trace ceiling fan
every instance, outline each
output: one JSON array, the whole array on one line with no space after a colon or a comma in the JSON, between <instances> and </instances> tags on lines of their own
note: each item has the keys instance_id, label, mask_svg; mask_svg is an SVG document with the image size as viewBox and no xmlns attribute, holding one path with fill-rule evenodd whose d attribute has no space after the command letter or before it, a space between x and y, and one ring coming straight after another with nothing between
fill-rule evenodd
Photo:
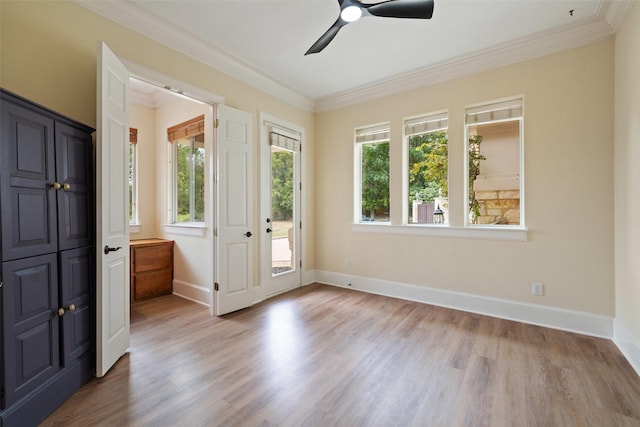
<instances>
[{"instance_id":1,"label":"ceiling fan","mask_svg":"<svg viewBox=\"0 0 640 427\"><path fill-rule=\"evenodd\" d=\"M333 25L313 44L305 54L305 55L317 53L323 50L333 39L342 27L363 17L368 16L373 16L399 18L429 19L433 16L434 0L390 0L372 4L362 3L357 0L338 0L340 7L340 15Z\"/></svg>"}]
</instances>

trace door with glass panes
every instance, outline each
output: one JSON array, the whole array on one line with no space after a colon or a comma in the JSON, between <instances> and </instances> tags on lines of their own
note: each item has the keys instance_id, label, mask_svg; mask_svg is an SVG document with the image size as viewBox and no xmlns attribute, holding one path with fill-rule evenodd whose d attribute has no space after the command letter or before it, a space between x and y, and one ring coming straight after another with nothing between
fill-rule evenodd
<instances>
[{"instance_id":1,"label":"door with glass panes","mask_svg":"<svg viewBox=\"0 0 640 427\"><path fill-rule=\"evenodd\" d=\"M302 222L300 217L301 185L300 162L302 133L292 125L279 123L273 120L263 120L260 154L261 158L261 195L262 213L261 274L266 296L277 294L301 285L301 264L300 247Z\"/></svg>"}]
</instances>

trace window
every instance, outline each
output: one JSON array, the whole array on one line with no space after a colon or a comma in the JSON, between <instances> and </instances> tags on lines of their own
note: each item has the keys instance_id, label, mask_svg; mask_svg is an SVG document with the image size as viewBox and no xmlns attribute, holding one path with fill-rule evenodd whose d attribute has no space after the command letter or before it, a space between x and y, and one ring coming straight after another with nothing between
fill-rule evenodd
<instances>
[{"instance_id":1,"label":"window","mask_svg":"<svg viewBox=\"0 0 640 427\"><path fill-rule=\"evenodd\" d=\"M466 167L467 187L466 196L468 209L466 217L468 224L524 226L522 171L522 146L523 100L519 98L468 108L465 115L466 139Z\"/></svg>"},{"instance_id":2,"label":"window","mask_svg":"<svg viewBox=\"0 0 640 427\"><path fill-rule=\"evenodd\" d=\"M129 174L128 178L129 186L129 224L138 224L137 195L137 129L131 127L129 136L130 140L129 145Z\"/></svg>"},{"instance_id":3,"label":"window","mask_svg":"<svg viewBox=\"0 0 640 427\"><path fill-rule=\"evenodd\" d=\"M354 181L356 186L355 192L355 223L389 222L389 207L390 195L389 176L390 154L389 145L390 135L389 124L356 129L355 144L355 160L356 164Z\"/></svg>"},{"instance_id":4,"label":"window","mask_svg":"<svg viewBox=\"0 0 640 427\"><path fill-rule=\"evenodd\" d=\"M205 175L204 116L201 116L168 129L169 141L173 143L174 186L174 198L173 203L174 223L183 223L204 222L204 191Z\"/></svg>"},{"instance_id":5,"label":"window","mask_svg":"<svg viewBox=\"0 0 640 427\"><path fill-rule=\"evenodd\" d=\"M424 224L443 223L448 224L448 136L447 131L448 123L447 112L426 115L406 120L404 124L404 131L406 147L405 175L408 179L405 188L406 217L407 224Z\"/></svg>"}]
</instances>

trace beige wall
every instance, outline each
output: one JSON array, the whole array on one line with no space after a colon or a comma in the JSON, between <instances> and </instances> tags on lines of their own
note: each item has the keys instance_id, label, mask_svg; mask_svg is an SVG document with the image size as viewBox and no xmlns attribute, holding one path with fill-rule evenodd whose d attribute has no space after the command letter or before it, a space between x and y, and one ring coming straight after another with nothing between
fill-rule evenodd
<instances>
[{"instance_id":1,"label":"beige wall","mask_svg":"<svg viewBox=\"0 0 640 427\"><path fill-rule=\"evenodd\" d=\"M175 240L174 255L174 280L198 286L206 287L214 281L211 276L213 255L213 247L208 243L211 236L207 233L203 236L187 236L171 232L162 232L162 225L172 223L173 166L172 161L172 145L168 143L167 129L173 126L201 115L211 118L211 106L179 98L174 101L157 108L155 117L156 151L156 180L154 186L144 186L150 191L155 191L156 197L156 204L154 208L156 227L155 236ZM211 154L212 136L208 134L212 130L205 127L205 146L207 157ZM205 207L205 214L207 222L211 221L212 213ZM209 180L205 179L205 193L210 189L207 184ZM209 169L207 164L204 176L208 176ZM206 203L206 207L211 206L210 202Z\"/></svg>"},{"instance_id":2,"label":"beige wall","mask_svg":"<svg viewBox=\"0 0 640 427\"><path fill-rule=\"evenodd\" d=\"M130 126L138 129L137 157L138 205L138 224L140 229L139 233L131 233L131 239L143 239L157 237L156 206L156 194L155 190L156 174L156 165L155 161L157 144L156 139L155 116L156 112L154 108L150 108L138 105L130 105Z\"/></svg>"},{"instance_id":3,"label":"beige wall","mask_svg":"<svg viewBox=\"0 0 640 427\"><path fill-rule=\"evenodd\" d=\"M91 126L96 124L96 56L98 41L105 41L116 55L163 74L224 97L227 105L253 114L255 119L256 159L257 155L257 117L260 110L305 128L307 136L304 169L306 194L313 194L314 115L264 93L233 78L88 11L82 7L68 1L0 1L0 86ZM305 229L304 270L313 270L315 258L313 228ZM302 220L308 224L313 224L313 197L307 197L303 209L306 215ZM258 256L259 248L256 244L255 283L259 282ZM258 211L256 207L254 227L258 228ZM254 206L259 206L257 191ZM258 173L253 186L258 187Z\"/></svg>"},{"instance_id":4,"label":"beige wall","mask_svg":"<svg viewBox=\"0 0 640 427\"><path fill-rule=\"evenodd\" d=\"M615 288L616 326L625 329L635 342L636 369L640 370L640 205L640 116L640 56L640 4L636 3L617 37L615 47L615 76L616 80L615 93L615 198L616 225L615 232Z\"/></svg>"},{"instance_id":5,"label":"beige wall","mask_svg":"<svg viewBox=\"0 0 640 427\"><path fill-rule=\"evenodd\" d=\"M485 296L545 305L609 316L614 316L613 205L613 128L614 42L610 40L592 45L392 96L317 116L316 191L316 266L318 270L363 276ZM450 216L452 224L462 224L463 200L464 106L523 94L525 105L524 136L526 224L529 230L527 243L457 238L379 234L352 231L353 193L353 128L386 121L391 121L391 222L399 226L402 222L402 140L402 120L406 117L442 110L449 110L449 176ZM545 297L531 297L532 281L544 282L546 289ZM344 259L350 259L351 269L345 269Z\"/></svg>"}]
</instances>

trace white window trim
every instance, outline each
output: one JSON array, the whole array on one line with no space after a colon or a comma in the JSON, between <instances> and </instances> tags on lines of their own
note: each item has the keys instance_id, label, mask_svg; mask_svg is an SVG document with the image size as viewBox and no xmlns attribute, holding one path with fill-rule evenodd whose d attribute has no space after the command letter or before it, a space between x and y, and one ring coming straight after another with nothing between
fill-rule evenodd
<instances>
[{"instance_id":1,"label":"white window trim","mask_svg":"<svg viewBox=\"0 0 640 427\"><path fill-rule=\"evenodd\" d=\"M177 226L186 225L188 226L192 225L199 226L201 223L204 227L204 222L189 222L177 223L178 208L177 205L178 202L177 197L178 192L177 185L177 169L178 165L177 158L177 152L178 140L170 144L171 150L171 160L173 164L171 180L172 180L172 216L171 220L172 224ZM194 136L190 138L190 147L192 154L195 147ZM190 164L191 174L194 171L193 162L193 156ZM194 195L192 194L190 188L190 198L193 199ZM205 145L205 159L207 156L207 151Z\"/></svg>"},{"instance_id":2,"label":"white window trim","mask_svg":"<svg viewBox=\"0 0 640 427\"><path fill-rule=\"evenodd\" d=\"M448 110L442 110L434 112L407 117L403 119L402 168L402 195L403 199L402 208L402 222L403 226L413 227L417 225L424 226L424 224L419 225L417 224L409 223L409 155L409 138L415 135L446 130L448 136L449 120L449 115ZM409 132L410 128L414 127L416 122L424 122L439 123L433 129L426 132ZM435 225L439 228L449 226L448 223L443 225ZM447 179L449 182L449 168L447 168Z\"/></svg>"},{"instance_id":3,"label":"white window trim","mask_svg":"<svg viewBox=\"0 0 640 427\"><path fill-rule=\"evenodd\" d=\"M357 224L362 224L362 172L361 168L362 164L362 146L365 144L371 144L388 141L389 142L390 158L391 154L390 122L384 122L366 126L359 127L354 130L354 203L353 221ZM390 222L375 221L374 224L381 225L388 225Z\"/></svg>"},{"instance_id":4,"label":"white window trim","mask_svg":"<svg viewBox=\"0 0 640 427\"><path fill-rule=\"evenodd\" d=\"M396 226L383 223L359 224L352 224L352 232L379 234L410 235L415 236L424 236L448 238L459 238L506 241L519 241L524 242L528 241L528 229L523 227L507 226L475 225L472 227L461 227L446 225L402 225Z\"/></svg>"},{"instance_id":5,"label":"white window trim","mask_svg":"<svg viewBox=\"0 0 640 427\"><path fill-rule=\"evenodd\" d=\"M163 233L177 235L191 236L198 237L206 237L207 233L207 228L205 222L200 222L198 223L186 223L164 224L162 225L162 229Z\"/></svg>"},{"instance_id":6,"label":"white window trim","mask_svg":"<svg viewBox=\"0 0 640 427\"><path fill-rule=\"evenodd\" d=\"M525 201L524 182L525 178L524 165L524 95L514 97L506 98L468 106L465 108L464 139L465 143L464 148L464 207L469 206L469 170L468 166L469 156L469 126L487 124L501 123L505 122L518 121L519 125L519 181L520 203L520 225L497 225L493 226L480 224L471 224L469 218L469 209L464 208L464 221L465 227L472 229L501 230L526 230L525 215ZM466 118L469 112L476 112L482 110L483 106L512 105L517 101L520 101L519 118L509 118L469 123L466 122Z\"/></svg>"}]
</instances>

